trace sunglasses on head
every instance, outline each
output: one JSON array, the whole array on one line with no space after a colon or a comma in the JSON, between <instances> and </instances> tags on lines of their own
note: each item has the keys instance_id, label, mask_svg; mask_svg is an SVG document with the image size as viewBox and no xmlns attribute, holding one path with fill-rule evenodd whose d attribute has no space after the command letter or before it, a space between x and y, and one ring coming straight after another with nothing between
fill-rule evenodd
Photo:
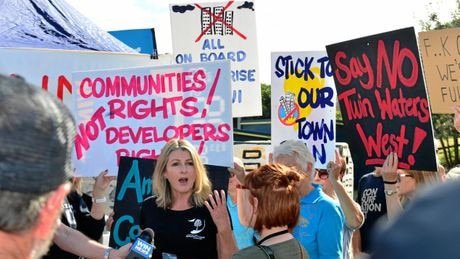
<instances>
[{"instance_id":1,"label":"sunglasses on head","mask_svg":"<svg viewBox=\"0 0 460 259\"><path fill-rule=\"evenodd\" d=\"M329 175L326 169L317 169L316 171L319 178L323 180L328 179Z\"/></svg>"},{"instance_id":2,"label":"sunglasses on head","mask_svg":"<svg viewBox=\"0 0 460 259\"><path fill-rule=\"evenodd\" d=\"M402 177L409 177L413 178L414 176L410 174L404 173L402 174L397 174L397 181L400 182Z\"/></svg>"}]
</instances>

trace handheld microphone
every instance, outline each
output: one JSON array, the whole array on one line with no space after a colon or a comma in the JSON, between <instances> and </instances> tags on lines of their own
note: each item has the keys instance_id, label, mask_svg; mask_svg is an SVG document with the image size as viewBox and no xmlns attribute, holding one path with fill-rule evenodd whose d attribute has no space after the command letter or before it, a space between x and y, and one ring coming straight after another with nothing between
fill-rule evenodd
<instances>
[{"instance_id":1,"label":"handheld microphone","mask_svg":"<svg viewBox=\"0 0 460 259\"><path fill-rule=\"evenodd\" d=\"M154 231L150 228L145 228L141 233L136 239L132 246L131 247L128 255L125 259L150 259L155 248L154 244Z\"/></svg>"}]
</instances>

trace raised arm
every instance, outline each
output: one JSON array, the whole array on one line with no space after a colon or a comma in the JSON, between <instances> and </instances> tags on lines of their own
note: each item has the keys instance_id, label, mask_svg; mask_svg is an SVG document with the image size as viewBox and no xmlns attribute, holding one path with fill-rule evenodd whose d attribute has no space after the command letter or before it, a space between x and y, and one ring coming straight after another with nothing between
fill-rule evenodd
<instances>
[{"instance_id":1,"label":"raised arm","mask_svg":"<svg viewBox=\"0 0 460 259\"><path fill-rule=\"evenodd\" d=\"M361 209L359 204L353 200L347 192L345 188L340 180L340 171L346 166L345 161L339 154L337 149L335 153L336 156L335 161L330 161L327 166L329 175L328 179L333 187L345 216L346 224L349 228L353 229L357 229L361 227L364 221L364 215Z\"/></svg>"},{"instance_id":2,"label":"raised arm","mask_svg":"<svg viewBox=\"0 0 460 259\"><path fill-rule=\"evenodd\" d=\"M244 181L245 173L245 169L237 163L234 163L234 167L232 168L228 168L228 172L229 171L234 174L241 183L245 182Z\"/></svg>"},{"instance_id":3,"label":"raised arm","mask_svg":"<svg viewBox=\"0 0 460 259\"><path fill-rule=\"evenodd\" d=\"M220 192L215 190L214 195L210 195L209 200L205 204L209 211L218 230L217 237L217 248L219 259L226 259L231 258L234 253L238 251L238 250L231 226L230 217L227 208L225 191L221 190Z\"/></svg>"},{"instance_id":4,"label":"raised arm","mask_svg":"<svg viewBox=\"0 0 460 259\"><path fill-rule=\"evenodd\" d=\"M391 152L387 157L381 169L381 173L384 181L386 202L387 210L387 216L389 220L396 218L401 212L403 210L401 202L396 190L397 177L398 161L397 153Z\"/></svg>"},{"instance_id":5,"label":"raised arm","mask_svg":"<svg viewBox=\"0 0 460 259\"><path fill-rule=\"evenodd\" d=\"M61 249L74 254L80 256L91 259L105 259L104 255L110 253L109 259L124 259L128 255L131 244L126 245L117 250L116 249L112 249L89 238L77 230L71 228L59 222L53 240L53 242L61 248Z\"/></svg>"},{"instance_id":6,"label":"raised arm","mask_svg":"<svg viewBox=\"0 0 460 259\"><path fill-rule=\"evenodd\" d=\"M106 193L111 181L115 180L116 176L108 176L108 170L104 170L106 171L102 171L95 179L95 182L93 188L93 202L91 208L91 217L92 217L97 220L102 219L105 215L105 206L106 202L102 201L102 202L99 200L106 200Z\"/></svg>"}]
</instances>

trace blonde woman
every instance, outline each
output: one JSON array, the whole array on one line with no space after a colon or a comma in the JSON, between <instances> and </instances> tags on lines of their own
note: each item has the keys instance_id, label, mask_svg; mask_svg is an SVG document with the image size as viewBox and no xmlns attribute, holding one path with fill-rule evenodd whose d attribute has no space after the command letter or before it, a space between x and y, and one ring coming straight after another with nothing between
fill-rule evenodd
<instances>
[{"instance_id":1,"label":"blonde woman","mask_svg":"<svg viewBox=\"0 0 460 259\"><path fill-rule=\"evenodd\" d=\"M229 216L227 211L224 191L219 192L215 191L212 197L212 186L202 161L195 147L185 140L172 139L164 146L158 159L153 174L153 191L154 195L144 200L142 204L140 219L140 229L149 228L154 230L155 249L152 258L156 259L167 258L228 258L237 250L231 229Z\"/></svg>"},{"instance_id":2,"label":"blonde woman","mask_svg":"<svg viewBox=\"0 0 460 259\"><path fill-rule=\"evenodd\" d=\"M414 196L418 190L425 186L440 182L440 177L438 171L408 170L397 169L398 161L397 154L392 152L387 157L382 168L382 174L385 184L385 188L387 211L387 215L389 220L397 217L406 205Z\"/></svg>"}]
</instances>

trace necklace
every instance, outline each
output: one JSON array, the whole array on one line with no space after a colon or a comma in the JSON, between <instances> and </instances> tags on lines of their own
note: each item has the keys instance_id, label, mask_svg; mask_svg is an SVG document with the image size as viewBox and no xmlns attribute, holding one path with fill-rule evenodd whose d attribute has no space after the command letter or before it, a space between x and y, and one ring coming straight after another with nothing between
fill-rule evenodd
<instances>
[{"instance_id":1,"label":"necklace","mask_svg":"<svg viewBox=\"0 0 460 259\"><path fill-rule=\"evenodd\" d=\"M264 241L268 241L267 240L272 238L278 236L288 233L288 229L277 232L271 234L258 241L257 244L258 245L262 244Z\"/></svg>"}]
</instances>

